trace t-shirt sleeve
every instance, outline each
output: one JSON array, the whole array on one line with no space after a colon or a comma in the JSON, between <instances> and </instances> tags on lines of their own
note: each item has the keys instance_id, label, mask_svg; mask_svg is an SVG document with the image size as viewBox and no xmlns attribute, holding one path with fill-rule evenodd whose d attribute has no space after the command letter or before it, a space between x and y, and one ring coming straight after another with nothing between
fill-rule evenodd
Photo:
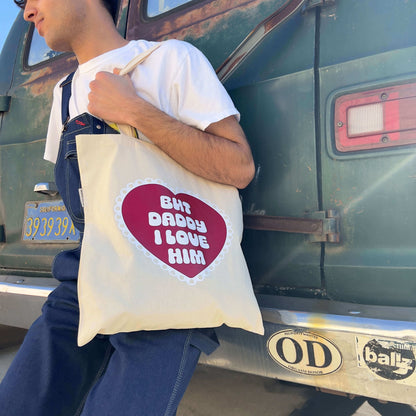
<instances>
[{"instance_id":1,"label":"t-shirt sleeve","mask_svg":"<svg viewBox=\"0 0 416 416\"><path fill-rule=\"evenodd\" d=\"M216 73L207 59L198 49L187 43L181 42L183 49L174 79L170 93L171 102L176 104L175 106L177 113L175 116L184 123L200 129L204 130L212 123L217 122L227 117L234 115L239 120L239 113L224 87L219 80Z\"/></svg>"},{"instance_id":2,"label":"t-shirt sleeve","mask_svg":"<svg viewBox=\"0 0 416 416\"><path fill-rule=\"evenodd\" d=\"M53 99L49 122L44 155L44 159L49 161L55 164L57 159L59 149L59 145L62 128L61 111L61 98L62 90L60 87L61 79L55 87L53 93Z\"/></svg>"}]
</instances>

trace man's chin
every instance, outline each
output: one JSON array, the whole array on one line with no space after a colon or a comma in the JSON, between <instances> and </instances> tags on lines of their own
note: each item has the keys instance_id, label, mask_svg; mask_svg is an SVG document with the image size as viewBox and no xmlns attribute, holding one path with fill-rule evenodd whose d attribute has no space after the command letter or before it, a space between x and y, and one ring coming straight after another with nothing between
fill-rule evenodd
<instances>
[{"instance_id":1,"label":"man's chin","mask_svg":"<svg viewBox=\"0 0 416 416\"><path fill-rule=\"evenodd\" d=\"M53 39L48 39L48 37L46 35L44 38L47 45L50 49L54 51L63 53L64 52L70 52L72 51L69 45L63 43Z\"/></svg>"}]
</instances>

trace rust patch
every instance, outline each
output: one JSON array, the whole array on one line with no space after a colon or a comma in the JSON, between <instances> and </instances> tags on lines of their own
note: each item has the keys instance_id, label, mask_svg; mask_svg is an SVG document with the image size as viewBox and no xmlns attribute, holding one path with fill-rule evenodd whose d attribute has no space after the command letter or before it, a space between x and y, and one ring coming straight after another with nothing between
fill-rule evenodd
<instances>
[{"instance_id":1,"label":"rust patch","mask_svg":"<svg viewBox=\"0 0 416 416\"><path fill-rule=\"evenodd\" d=\"M263 22L262 26L263 25L265 29L265 33L267 33L283 21L301 5L305 0L288 0L285 4L274 13L270 18Z\"/></svg>"},{"instance_id":2,"label":"rust patch","mask_svg":"<svg viewBox=\"0 0 416 416\"><path fill-rule=\"evenodd\" d=\"M121 0L119 8L119 10L117 22L117 27L119 27L124 14L127 13L129 2L129 0Z\"/></svg>"},{"instance_id":3,"label":"rust patch","mask_svg":"<svg viewBox=\"0 0 416 416\"><path fill-rule=\"evenodd\" d=\"M168 38L185 39L201 39L217 32L221 27L225 27L236 13L251 13L267 3L272 10L276 2L272 0L205 0L176 11L156 18L147 20L142 14L144 0L138 0L135 6L131 6L127 34L127 39L135 39L164 40ZM225 78L258 43L273 29L288 18L301 7L305 0L288 0L272 14L252 27L247 27L247 37L240 39L241 44L233 51L227 51L228 57L217 71L221 79Z\"/></svg>"},{"instance_id":4,"label":"rust patch","mask_svg":"<svg viewBox=\"0 0 416 416\"><path fill-rule=\"evenodd\" d=\"M71 55L63 59L61 58L56 60L53 65L40 66L38 70L32 70L24 72L23 75L27 75L27 79L20 86L24 88L33 96L37 96L43 94L48 90L52 90L53 88L59 80L71 71L76 69L77 62L74 56Z\"/></svg>"},{"instance_id":5,"label":"rust patch","mask_svg":"<svg viewBox=\"0 0 416 416\"><path fill-rule=\"evenodd\" d=\"M139 0L137 7L130 10L131 16L128 27L127 34L127 39L139 39L160 40L168 37L171 38L183 39L192 33L192 37L202 37L209 33L214 25L224 20L227 20L231 14L237 11L242 12L249 11L256 8L265 3L265 0L219 0L211 1L211 0L200 2L181 11L176 12L173 18L171 14L152 20L147 20L139 13L142 8L143 0Z\"/></svg>"}]
</instances>

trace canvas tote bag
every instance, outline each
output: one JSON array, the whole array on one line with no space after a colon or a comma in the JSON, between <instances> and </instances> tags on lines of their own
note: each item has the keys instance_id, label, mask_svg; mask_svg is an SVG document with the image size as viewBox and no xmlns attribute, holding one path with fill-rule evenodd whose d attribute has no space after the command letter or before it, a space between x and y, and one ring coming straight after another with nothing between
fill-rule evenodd
<instances>
[{"instance_id":1,"label":"canvas tote bag","mask_svg":"<svg viewBox=\"0 0 416 416\"><path fill-rule=\"evenodd\" d=\"M224 324L260 334L264 333L262 320L240 244L243 230L241 203L237 189L206 180L186 170L153 144L124 134L127 129L121 129L122 134L80 135L76 138L85 214L85 232L82 245L78 285L80 312L78 343L81 347L98 334L110 334L143 330L216 327ZM122 73L128 72L148 56L151 51L135 59Z\"/></svg>"}]
</instances>

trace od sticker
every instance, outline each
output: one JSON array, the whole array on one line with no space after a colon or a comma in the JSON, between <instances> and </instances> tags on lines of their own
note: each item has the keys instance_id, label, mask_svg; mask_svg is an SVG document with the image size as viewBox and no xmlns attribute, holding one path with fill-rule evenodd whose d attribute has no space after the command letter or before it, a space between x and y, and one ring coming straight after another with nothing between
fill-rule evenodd
<instances>
[{"instance_id":1,"label":"od sticker","mask_svg":"<svg viewBox=\"0 0 416 416\"><path fill-rule=\"evenodd\" d=\"M298 373L315 376L320 375L327 375L335 372L339 370L342 364L342 356L336 345L332 341L317 334L300 329L286 329L273 334L269 339L267 345L268 351L270 355L278 364L291 371Z\"/></svg>"},{"instance_id":2,"label":"od sticker","mask_svg":"<svg viewBox=\"0 0 416 416\"><path fill-rule=\"evenodd\" d=\"M119 227L132 244L142 251L164 270L189 284L194 284L204 279L221 261L231 242L232 236L232 231L229 219L218 209L194 195L184 192L176 192L165 185L155 181L149 180L145 182L139 180L123 189L116 200L115 211L115 217Z\"/></svg>"},{"instance_id":3,"label":"od sticker","mask_svg":"<svg viewBox=\"0 0 416 416\"><path fill-rule=\"evenodd\" d=\"M357 362L359 367L367 368L379 377L388 380L396 381L403 384L416 385L416 376L413 376L416 368L415 352L416 348L416 343L399 340L379 338L375 338L364 336L356 336L356 342Z\"/></svg>"}]
</instances>

